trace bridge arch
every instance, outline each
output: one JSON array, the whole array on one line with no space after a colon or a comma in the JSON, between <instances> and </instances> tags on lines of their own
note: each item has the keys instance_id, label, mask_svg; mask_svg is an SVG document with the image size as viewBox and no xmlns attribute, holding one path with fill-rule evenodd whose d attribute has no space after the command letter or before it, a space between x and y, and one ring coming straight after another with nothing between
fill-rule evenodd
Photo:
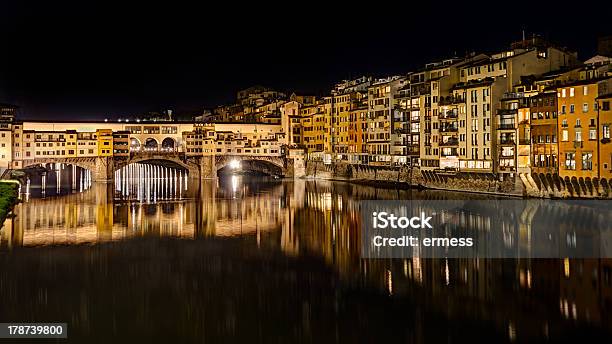
<instances>
[{"instance_id":1,"label":"bridge arch","mask_svg":"<svg viewBox=\"0 0 612 344\"><path fill-rule=\"evenodd\" d=\"M175 151L177 148L176 142L173 138L169 137L167 137L163 139L161 145L161 150L166 152Z\"/></svg>"},{"instance_id":2,"label":"bridge arch","mask_svg":"<svg viewBox=\"0 0 612 344\"><path fill-rule=\"evenodd\" d=\"M159 145L158 141L154 138L150 138L152 137L145 139L144 150L145 151L158 151L159 149Z\"/></svg>"},{"instance_id":3,"label":"bridge arch","mask_svg":"<svg viewBox=\"0 0 612 344\"><path fill-rule=\"evenodd\" d=\"M141 156L136 155L130 159L124 161L120 163L115 163L113 173L123 168L132 164L143 163L148 163L165 166L184 169L188 171L190 176L197 177L199 174L199 164L191 162L186 162L182 160L178 157L170 156L149 156L145 155Z\"/></svg>"},{"instance_id":4,"label":"bridge arch","mask_svg":"<svg viewBox=\"0 0 612 344\"><path fill-rule=\"evenodd\" d=\"M130 140L130 151L133 152L137 152L141 150L142 149L142 145L140 140L139 139L135 137L131 137Z\"/></svg>"},{"instance_id":5,"label":"bridge arch","mask_svg":"<svg viewBox=\"0 0 612 344\"><path fill-rule=\"evenodd\" d=\"M228 155L216 156L215 167L217 174L222 170L234 167L232 166L236 161L240 164L238 168L244 171L253 171L273 175L285 175L286 171L285 160L281 157L252 156Z\"/></svg>"},{"instance_id":6,"label":"bridge arch","mask_svg":"<svg viewBox=\"0 0 612 344\"><path fill-rule=\"evenodd\" d=\"M44 165L51 164L59 164L70 165L85 169L94 172L96 165L95 158L66 158L62 159L40 159L24 160L23 164L21 169L26 169L38 166L47 167Z\"/></svg>"}]
</instances>

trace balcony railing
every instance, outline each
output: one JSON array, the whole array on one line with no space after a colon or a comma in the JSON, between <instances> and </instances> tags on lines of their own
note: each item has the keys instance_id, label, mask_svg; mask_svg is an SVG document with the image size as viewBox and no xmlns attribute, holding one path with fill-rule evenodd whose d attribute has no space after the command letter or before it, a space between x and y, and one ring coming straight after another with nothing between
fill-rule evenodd
<instances>
[{"instance_id":1,"label":"balcony railing","mask_svg":"<svg viewBox=\"0 0 612 344\"><path fill-rule=\"evenodd\" d=\"M516 110L518 109L499 109L498 111L497 109L497 114L500 115L516 115L518 111Z\"/></svg>"},{"instance_id":2,"label":"balcony railing","mask_svg":"<svg viewBox=\"0 0 612 344\"><path fill-rule=\"evenodd\" d=\"M457 139L450 139L445 142L442 142L438 145L441 146L455 146L459 145L459 140Z\"/></svg>"},{"instance_id":3,"label":"balcony railing","mask_svg":"<svg viewBox=\"0 0 612 344\"><path fill-rule=\"evenodd\" d=\"M440 155L442 157L447 157L456 156L458 155L456 150L454 148L451 152L447 153L446 154L443 150Z\"/></svg>"},{"instance_id":4,"label":"balcony railing","mask_svg":"<svg viewBox=\"0 0 612 344\"><path fill-rule=\"evenodd\" d=\"M441 114L439 117L440 120L452 119L456 119L458 118L458 114L454 112L450 112L450 111L444 114Z\"/></svg>"},{"instance_id":5,"label":"balcony railing","mask_svg":"<svg viewBox=\"0 0 612 344\"><path fill-rule=\"evenodd\" d=\"M440 130L440 132L457 132L458 130L458 128L456 127L441 127Z\"/></svg>"},{"instance_id":6,"label":"balcony railing","mask_svg":"<svg viewBox=\"0 0 612 344\"><path fill-rule=\"evenodd\" d=\"M513 123L501 123L503 124L499 124L498 129L505 130L509 130L516 129L516 125Z\"/></svg>"},{"instance_id":7,"label":"balcony railing","mask_svg":"<svg viewBox=\"0 0 612 344\"><path fill-rule=\"evenodd\" d=\"M526 97L525 93L523 92L506 92L502 97L502 99L517 99Z\"/></svg>"},{"instance_id":8,"label":"balcony railing","mask_svg":"<svg viewBox=\"0 0 612 344\"><path fill-rule=\"evenodd\" d=\"M448 97L441 97L439 100L439 105L450 105L463 103L466 101L461 97L454 97L450 96Z\"/></svg>"},{"instance_id":9,"label":"balcony railing","mask_svg":"<svg viewBox=\"0 0 612 344\"><path fill-rule=\"evenodd\" d=\"M515 145L515 140L513 139L502 139L504 138L500 139L499 143L502 145Z\"/></svg>"},{"instance_id":10,"label":"balcony railing","mask_svg":"<svg viewBox=\"0 0 612 344\"><path fill-rule=\"evenodd\" d=\"M582 148L583 146L583 141L574 141L574 148Z\"/></svg>"}]
</instances>

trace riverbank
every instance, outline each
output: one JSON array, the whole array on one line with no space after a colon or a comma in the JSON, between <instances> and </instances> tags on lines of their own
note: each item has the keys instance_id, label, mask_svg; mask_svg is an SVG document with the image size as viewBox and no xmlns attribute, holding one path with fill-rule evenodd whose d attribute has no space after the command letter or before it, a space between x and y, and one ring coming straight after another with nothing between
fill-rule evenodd
<instances>
[{"instance_id":1,"label":"riverbank","mask_svg":"<svg viewBox=\"0 0 612 344\"><path fill-rule=\"evenodd\" d=\"M502 196L523 197L537 197L527 192L521 179L517 174L497 176L492 174L459 172L455 173L435 173L431 171L422 171L418 167L412 168L405 166L376 166L349 164L344 162L339 162L332 164L327 164L317 161L308 161L306 167L306 178L337 180L379 187L389 187L403 189L427 189L457 192L463 192Z\"/></svg>"},{"instance_id":2,"label":"riverbank","mask_svg":"<svg viewBox=\"0 0 612 344\"><path fill-rule=\"evenodd\" d=\"M8 215L18 201L18 194L19 184L15 182L7 181L0 181L0 228L5 220L7 215Z\"/></svg>"}]
</instances>

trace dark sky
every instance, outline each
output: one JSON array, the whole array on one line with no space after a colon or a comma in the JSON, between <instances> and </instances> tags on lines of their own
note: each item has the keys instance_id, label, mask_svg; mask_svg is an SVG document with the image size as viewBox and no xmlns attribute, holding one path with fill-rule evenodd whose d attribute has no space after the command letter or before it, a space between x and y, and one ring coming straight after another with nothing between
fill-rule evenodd
<instances>
[{"instance_id":1,"label":"dark sky","mask_svg":"<svg viewBox=\"0 0 612 344\"><path fill-rule=\"evenodd\" d=\"M427 9L407 1L396 4L384 1L370 2L369 6L357 1L333 5L333 1L244 5L235 0L194 7L172 0L163 5L153 5L151 1L128 5L126 1L18 1L0 0L0 102L10 102L21 106L20 117L42 119L103 118L171 108L178 112L194 111L232 101L236 91L254 84L260 84L284 90L320 94L328 90L335 81L364 74L379 76L410 71L431 60L472 51L489 51L505 47L521 37L521 30L538 34L576 50L583 59L595 53L597 36L612 34L610 19L603 17L612 7L609 3L595 4L570 13L553 10L536 2L466 1L448 5L438 1ZM503 8L513 8L516 12L510 13Z\"/></svg>"}]
</instances>

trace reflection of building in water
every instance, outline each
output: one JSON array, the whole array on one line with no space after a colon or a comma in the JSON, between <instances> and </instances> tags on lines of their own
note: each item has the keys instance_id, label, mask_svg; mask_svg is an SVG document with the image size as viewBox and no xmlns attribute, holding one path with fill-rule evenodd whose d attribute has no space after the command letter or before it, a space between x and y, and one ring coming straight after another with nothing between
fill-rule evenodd
<instances>
[{"instance_id":1,"label":"reflection of building in water","mask_svg":"<svg viewBox=\"0 0 612 344\"><path fill-rule=\"evenodd\" d=\"M513 339L528 336L546 338L562 331L559 327L552 328L553 319L595 323L608 328L612 327L612 260L592 260L590 265L577 259L564 261L557 259L477 259L473 258L439 259L414 258L400 259L361 259L359 234L361 223L358 200L376 197L375 189L362 186L348 186L337 182L306 182L303 209L296 209L294 222L300 252L320 255L347 280L374 286L387 293L427 299L432 308L453 314L453 309L465 309L474 314L489 314L499 331L510 333ZM592 217L588 210L554 206L545 202L524 202L516 208L504 208L494 200L486 205L501 208L495 217L478 210L445 215L448 222L474 231L483 239L497 240L495 249L534 254L535 244L547 242L554 250L572 245L576 223L571 226L556 226L556 237L551 240L550 232L541 230L541 221L557 218L564 213L576 214L583 223L585 218ZM600 224L587 222L585 226L603 228ZM576 240L587 240L584 234Z\"/></svg>"},{"instance_id":2,"label":"reflection of building in water","mask_svg":"<svg viewBox=\"0 0 612 344\"><path fill-rule=\"evenodd\" d=\"M559 306L559 310L563 318L599 324L612 327L612 259L564 259L558 268L561 272Z\"/></svg>"},{"instance_id":3,"label":"reflection of building in water","mask_svg":"<svg viewBox=\"0 0 612 344\"><path fill-rule=\"evenodd\" d=\"M191 185L185 186L180 199L173 200L172 193L163 192L162 187L171 188L172 181L160 181L142 184L140 188L151 188L143 194L159 193L154 202L149 197L140 201L126 193L122 187L132 188L139 182L135 179L126 185L122 180L117 185L93 183L91 190L43 199L31 198L15 207L16 218L7 222L2 232L2 243L6 245L29 246L59 244L77 244L109 241L147 235L192 238L199 236L233 236L255 234L274 231L280 228L291 230L292 226L287 222L289 209L283 196L285 192L284 185L276 183L263 188L238 180L238 188L220 188L213 182L188 181ZM171 195L165 200L163 195Z\"/></svg>"},{"instance_id":4,"label":"reflection of building in water","mask_svg":"<svg viewBox=\"0 0 612 344\"><path fill-rule=\"evenodd\" d=\"M59 244L77 244L109 241L150 234L169 235L183 237L194 237L194 223L188 219L193 212L193 205L182 203L171 204L161 203L147 205L124 203L115 204L112 195L111 185L94 184L91 190L50 199L31 199L14 207L16 216L10 227L6 227L2 232L2 241L21 246L29 246Z\"/></svg>"}]
</instances>

